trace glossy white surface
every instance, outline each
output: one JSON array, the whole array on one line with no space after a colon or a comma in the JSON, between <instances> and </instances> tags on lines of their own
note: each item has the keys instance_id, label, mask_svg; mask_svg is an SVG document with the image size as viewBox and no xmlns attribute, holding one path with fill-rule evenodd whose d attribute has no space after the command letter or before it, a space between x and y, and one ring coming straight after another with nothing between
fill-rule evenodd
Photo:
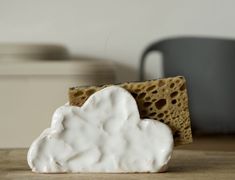
<instances>
[{"instance_id":1,"label":"glossy white surface","mask_svg":"<svg viewBox=\"0 0 235 180\"><path fill-rule=\"evenodd\" d=\"M139 114L136 102L129 92L117 86L111 86L99 91L91 96L84 104L81 108L67 105L58 108L53 115L51 127L47 129L34 141L29 150L28 155L28 162L33 171L44 173L69 172L103 172L107 173L112 172L118 173L133 172L158 172L165 171L173 149L173 139L171 131L167 125L157 121L149 119L145 119L141 120Z\"/></svg>"}]
</instances>

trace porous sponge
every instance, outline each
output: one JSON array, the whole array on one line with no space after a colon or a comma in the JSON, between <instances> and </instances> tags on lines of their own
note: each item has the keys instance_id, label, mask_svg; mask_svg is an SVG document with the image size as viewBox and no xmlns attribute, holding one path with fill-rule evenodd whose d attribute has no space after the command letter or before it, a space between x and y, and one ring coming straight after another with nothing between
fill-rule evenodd
<instances>
[{"instance_id":1,"label":"porous sponge","mask_svg":"<svg viewBox=\"0 0 235 180\"><path fill-rule=\"evenodd\" d=\"M149 118L157 120L162 122L168 125L172 129L174 140L175 145L180 145L187 144L192 142L192 134L191 129L189 112L188 105L188 99L186 86L186 82L185 77L179 76L168 78L153 80L142 82L129 82L117 85L124 88L130 92L135 99L137 103L141 118ZM77 106L82 106L89 96L95 92L100 90L111 85L104 85L100 86L78 87L73 87L69 89L69 101L70 105Z\"/></svg>"}]
</instances>

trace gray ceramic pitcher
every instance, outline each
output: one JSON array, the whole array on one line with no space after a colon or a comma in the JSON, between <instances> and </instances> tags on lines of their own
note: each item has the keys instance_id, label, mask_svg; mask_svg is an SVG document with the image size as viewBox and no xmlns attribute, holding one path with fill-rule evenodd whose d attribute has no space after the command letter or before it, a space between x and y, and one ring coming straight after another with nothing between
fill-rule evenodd
<instances>
[{"instance_id":1,"label":"gray ceramic pitcher","mask_svg":"<svg viewBox=\"0 0 235 180\"><path fill-rule=\"evenodd\" d=\"M160 41L152 44L146 48L141 57L140 70L140 77L142 81L144 78L144 66L147 55L151 52L156 51L162 53L165 77L180 75L182 75L186 77L189 96L189 103L193 132L208 133L235 133L235 40L210 38L181 37L183 38L173 38Z\"/></svg>"}]
</instances>

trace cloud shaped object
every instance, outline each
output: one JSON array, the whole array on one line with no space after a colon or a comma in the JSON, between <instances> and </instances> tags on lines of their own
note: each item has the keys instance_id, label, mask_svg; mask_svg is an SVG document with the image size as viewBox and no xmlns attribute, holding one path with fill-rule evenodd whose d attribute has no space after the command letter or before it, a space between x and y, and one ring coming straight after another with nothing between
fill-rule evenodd
<instances>
[{"instance_id":1,"label":"cloud shaped object","mask_svg":"<svg viewBox=\"0 0 235 180\"><path fill-rule=\"evenodd\" d=\"M136 102L129 92L122 88L115 86L111 86L92 94L82 107L78 107L65 105L57 109L54 114L52 120L51 127L43 131L41 135L32 143L28 152L28 163L32 170L36 172L46 173L69 172L113 172L117 173L121 172L159 172L165 170L170 159L173 147L173 139L171 131L167 125L157 121L149 119L140 119L140 117Z\"/></svg>"}]
</instances>

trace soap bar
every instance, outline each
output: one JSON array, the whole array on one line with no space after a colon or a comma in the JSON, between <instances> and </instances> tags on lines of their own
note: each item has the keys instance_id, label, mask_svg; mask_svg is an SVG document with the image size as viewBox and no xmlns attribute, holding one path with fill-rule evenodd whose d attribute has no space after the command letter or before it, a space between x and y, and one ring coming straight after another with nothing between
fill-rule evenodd
<instances>
[{"instance_id":1,"label":"soap bar","mask_svg":"<svg viewBox=\"0 0 235 180\"><path fill-rule=\"evenodd\" d=\"M135 99L137 103L141 118L149 118L157 120L162 122L168 125L172 130L174 138L175 145L179 145L188 144L192 142L192 134L191 129L189 112L188 105L188 99L186 86L186 82L185 77L179 76L168 78L153 80L142 82L131 82L127 83L119 84L119 86L124 88L130 92ZM106 85L102 86L78 87L69 88L69 101L70 105L77 106L81 106L93 93L97 91L111 85Z\"/></svg>"},{"instance_id":2,"label":"soap bar","mask_svg":"<svg viewBox=\"0 0 235 180\"><path fill-rule=\"evenodd\" d=\"M59 107L55 112L52 119L51 127L43 131L41 135L33 142L29 149L27 158L29 165L33 172L46 173L81 173L85 172L104 173L123 173L146 172L161 172L166 171L173 149L173 138L171 130L168 126L161 122L150 119L141 119L139 113L136 102L129 92L122 88L117 86L109 86L91 95L81 107L66 105Z\"/></svg>"}]
</instances>

